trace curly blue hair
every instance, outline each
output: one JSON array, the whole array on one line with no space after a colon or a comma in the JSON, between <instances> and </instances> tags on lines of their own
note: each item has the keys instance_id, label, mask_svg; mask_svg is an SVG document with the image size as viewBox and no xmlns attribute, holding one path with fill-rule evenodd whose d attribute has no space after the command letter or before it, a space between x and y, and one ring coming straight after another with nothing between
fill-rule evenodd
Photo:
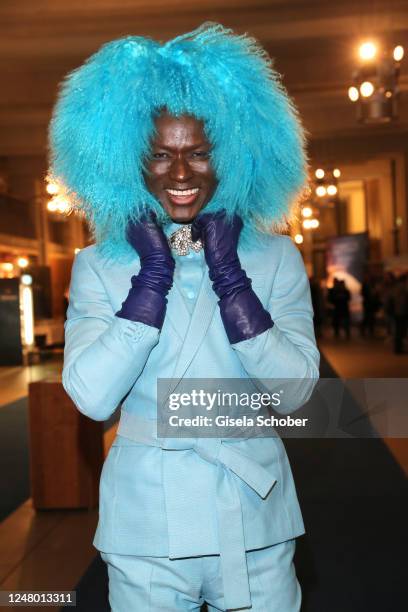
<instances>
[{"instance_id":1,"label":"curly blue hair","mask_svg":"<svg viewBox=\"0 0 408 612\"><path fill-rule=\"evenodd\" d=\"M207 137L212 146L212 162L219 184L205 211L214 212L224 208L231 215L237 212L244 221L243 246L251 247L260 234L287 222L292 205L303 188L306 178L306 164L303 132L296 110L285 92L267 54L252 37L238 35L218 24L206 23L195 30L162 44L144 37L130 36L107 43L80 67L69 74L63 83L50 125L50 172L65 188L76 208L85 212L98 247L106 256L115 258L134 255L124 236L129 219L136 220L148 210L153 210L161 222L168 220L159 202L147 189L143 178L144 162L154 130L154 119L163 109L175 116L187 114L203 121Z\"/></svg>"}]
</instances>

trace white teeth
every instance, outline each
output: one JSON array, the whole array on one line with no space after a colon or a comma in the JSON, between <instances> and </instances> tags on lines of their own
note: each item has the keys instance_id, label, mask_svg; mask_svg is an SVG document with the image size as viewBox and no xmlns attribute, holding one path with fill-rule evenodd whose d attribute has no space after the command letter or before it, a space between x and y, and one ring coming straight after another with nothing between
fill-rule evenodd
<instances>
[{"instance_id":1,"label":"white teeth","mask_svg":"<svg viewBox=\"0 0 408 612\"><path fill-rule=\"evenodd\" d=\"M195 189L176 190L170 189L166 189L167 192L172 195L177 196L190 196L196 194L199 190L199 188L193 188Z\"/></svg>"}]
</instances>

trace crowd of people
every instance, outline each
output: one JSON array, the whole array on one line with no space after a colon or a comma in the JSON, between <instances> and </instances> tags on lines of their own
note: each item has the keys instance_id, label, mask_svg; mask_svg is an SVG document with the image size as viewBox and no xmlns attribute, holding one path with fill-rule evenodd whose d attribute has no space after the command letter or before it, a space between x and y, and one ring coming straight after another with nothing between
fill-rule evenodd
<instances>
[{"instance_id":1,"label":"crowd of people","mask_svg":"<svg viewBox=\"0 0 408 612\"><path fill-rule=\"evenodd\" d=\"M367 273L361 285L360 308L351 314L351 304L352 295L344 279L334 278L332 287L326 289L314 276L310 280L311 293L314 312L314 319L316 335L320 336L325 325L330 324L336 339L343 334L348 340L351 336L351 327L356 326L363 337L373 337L380 334L392 338L393 349L396 354L404 354L404 342L407 335L408 319L408 273L396 275L391 272L386 272L380 276L375 276Z\"/></svg>"}]
</instances>

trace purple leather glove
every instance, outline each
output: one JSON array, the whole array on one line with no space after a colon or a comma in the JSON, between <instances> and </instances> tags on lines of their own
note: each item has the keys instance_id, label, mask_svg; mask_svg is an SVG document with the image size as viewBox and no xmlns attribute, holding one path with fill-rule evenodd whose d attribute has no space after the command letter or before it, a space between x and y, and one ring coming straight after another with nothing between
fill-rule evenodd
<instances>
[{"instance_id":1,"label":"purple leather glove","mask_svg":"<svg viewBox=\"0 0 408 612\"><path fill-rule=\"evenodd\" d=\"M140 322L161 329L164 321L167 301L166 296L172 285L175 264L165 234L152 217L143 219L137 223L130 222L127 229L127 240L137 252L140 258L141 268L138 275L131 278L131 289L119 312L115 313L118 317Z\"/></svg>"},{"instance_id":2,"label":"purple leather glove","mask_svg":"<svg viewBox=\"0 0 408 612\"><path fill-rule=\"evenodd\" d=\"M273 326L273 322L269 313L264 308L251 286L251 281L242 268L237 253L239 235L243 226L242 220L236 215L229 222L224 211L215 214L205 213L197 216L192 223L192 238L195 242L199 237L203 241L205 257L209 270L209 275L213 283L213 289L220 299L219 303L221 316L229 341L233 344L258 335Z\"/></svg>"}]
</instances>

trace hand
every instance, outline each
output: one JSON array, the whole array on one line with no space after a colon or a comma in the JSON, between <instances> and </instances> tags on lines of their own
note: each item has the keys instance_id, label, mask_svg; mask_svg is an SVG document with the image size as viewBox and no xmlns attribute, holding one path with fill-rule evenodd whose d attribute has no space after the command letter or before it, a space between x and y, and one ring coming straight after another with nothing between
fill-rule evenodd
<instances>
[{"instance_id":1,"label":"hand","mask_svg":"<svg viewBox=\"0 0 408 612\"><path fill-rule=\"evenodd\" d=\"M235 214L232 219L228 219L224 210L214 214L206 213L198 216L192 223L192 239L201 238L203 245L210 278L213 282L213 289L220 299L225 295L230 293L238 288L241 290L252 285L241 267L237 252L239 236L243 225L242 220Z\"/></svg>"},{"instance_id":2,"label":"hand","mask_svg":"<svg viewBox=\"0 0 408 612\"><path fill-rule=\"evenodd\" d=\"M141 264L148 258L159 258L166 262L171 266L174 266L174 262L167 239L161 227L157 224L155 216L151 213L150 217L146 216L137 222L130 221L127 228L126 235L127 240L136 251L141 259Z\"/></svg>"},{"instance_id":3,"label":"hand","mask_svg":"<svg viewBox=\"0 0 408 612\"><path fill-rule=\"evenodd\" d=\"M239 236L243 226L242 220L236 214L229 220L224 210L214 214L204 213L195 218L192 224L192 240L202 239L205 257L209 270L209 275L213 283L213 288L219 299L220 313L228 339L233 344L260 334L274 325L270 315L264 308L258 297L252 289L250 280L241 266L237 252Z\"/></svg>"},{"instance_id":4,"label":"hand","mask_svg":"<svg viewBox=\"0 0 408 612\"><path fill-rule=\"evenodd\" d=\"M216 266L223 263L232 262L236 263L238 257L237 252L239 236L243 226L243 222L238 215L234 215L232 219L228 219L224 210L213 214L209 213L204 213L196 217L193 222L191 228L193 242L200 238L203 243L206 261L210 271Z\"/></svg>"},{"instance_id":5,"label":"hand","mask_svg":"<svg viewBox=\"0 0 408 612\"><path fill-rule=\"evenodd\" d=\"M139 255L141 267L138 275L131 278L131 289L119 312L115 313L118 317L141 322L161 329L164 321L167 301L166 296L172 285L175 263L171 253L169 245L163 231L158 225L154 216L142 218L139 222L130 222L127 228L126 236L128 241Z\"/></svg>"}]
</instances>

